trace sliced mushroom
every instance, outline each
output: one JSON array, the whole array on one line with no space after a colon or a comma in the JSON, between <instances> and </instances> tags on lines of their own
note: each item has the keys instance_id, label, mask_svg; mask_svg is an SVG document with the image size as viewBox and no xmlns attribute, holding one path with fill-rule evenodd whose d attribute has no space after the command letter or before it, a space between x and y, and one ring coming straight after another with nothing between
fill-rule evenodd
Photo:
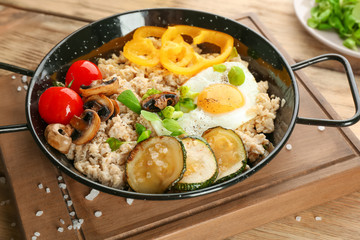
<instances>
[{"instance_id":1,"label":"sliced mushroom","mask_svg":"<svg viewBox=\"0 0 360 240\"><path fill-rule=\"evenodd\" d=\"M114 107L113 102L109 98L104 95L100 94L101 95L93 95L85 99L84 102L83 108L86 109L91 109L98 113L99 118L100 116L101 121L105 121L109 119L112 115L114 111Z\"/></svg>"},{"instance_id":2,"label":"sliced mushroom","mask_svg":"<svg viewBox=\"0 0 360 240\"><path fill-rule=\"evenodd\" d=\"M118 88L120 87L119 82L115 76L111 79L106 81L104 80L99 80L93 81L90 85L86 86L84 85L80 86L80 87L79 91L83 98L84 97L88 97L92 95L103 94L107 96L109 96L118 92Z\"/></svg>"},{"instance_id":3,"label":"sliced mushroom","mask_svg":"<svg viewBox=\"0 0 360 240\"><path fill-rule=\"evenodd\" d=\"M113 117L119 114L120 113L120 109L119 105L117 101L113 99L109 99L112 101L114 107L114 111L111 117Z\"/></svg>"},{"instance_id":4,"label":"sliced mushroom","mask_svg":"<svg viewBox=\"0 0 360 240\"><path fill-rule=\"evenodd\" d=\"M172 92L163 92L161 93L152 95L148 97L142 101L142 108L148 111L155 112L159 112L168 106L175 106L178 101L179 101L179 97L176 93Z\"/></svg>"},{"instance_id":5,"label":"sliced mushroom","mask_svg":"<svg viewBox=\"0 0 360 240\"><path fill-rule=\"evenodd\" d=\"M70 125L74 128L74 130L71 136L73 143L79 145L84 144L92 140L96 135L100 127L100 123L101 121L99 116L98 115L95 111L90 109L86 109L79 117L75 115L70 121Z\"/></svg>"},{"instance_id":6,"label":"sliced mushroom","mask_svg":"<svg viewBox=\"0 0 360 240\"><path fill-rule=\"evenodd\" d=\"M46 127L44 135L47 142L53 147L62 153L66 154L69 150L72 142L71 133L72 133L72 129L69 125L65 125L58 123L54 124L50 124Z\"/></svg>"}]
</instances>

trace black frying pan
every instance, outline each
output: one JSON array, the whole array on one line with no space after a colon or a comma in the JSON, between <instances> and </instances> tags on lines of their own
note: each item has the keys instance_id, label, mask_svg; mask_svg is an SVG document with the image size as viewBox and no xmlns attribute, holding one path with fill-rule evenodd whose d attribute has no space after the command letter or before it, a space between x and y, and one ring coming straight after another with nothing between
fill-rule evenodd
<instances>
[{"instance_id":1,"label":"black frying pan","mask_svg":"<svg viewBox=\"0 0 360 240\"><path fill-rule=\"evenodd\" d=\"M37 144L54 165L78 181L98 190L120 196L141 199L161 200L178 199L199 196L220 190L247 178L264 166L280 152L293 130L295 123L312 125L333 126L343 127L355 124L360 118L359 104L360 98L350 65L344 57L336 54L327 54L290 66L278 50L266 39L247 27L235 21L209 13L185 9L167 8L165 9L147 9L123 13L106 18L87 25L68 36L53 48L40 63L35 72L8 64L0 63L0 68L32 77L27 94L25 107L27 120L26 124L6 126L0 127L0 133L5 133L25 130L29 130ZM108 187L87 178L75 169L72 163L62 154L48 145L43 135L46 125L39 115L38 110L38 98L44 90L51 86L51 82L55 75L60 78L75 59L95 59L120 50L126 40L122 37L139 27L147 25L164 27L175 24L192 25L224 32L233 36L236 40L238 51L243 59L249 62L249 68L257 79L269 81L269 95L274 94L286 100L285 106L279 109L275 123L275 131L269 136L275 148L268 156L247 171L230 180L199 190L181 193L147 194L132 192ZM293 72L310 65L327 60L337 60L344 66L356 109L355 115L349 119L341 120L304 118L298 116L299 102L299 93Z\"/></svg>"}]
</instances>

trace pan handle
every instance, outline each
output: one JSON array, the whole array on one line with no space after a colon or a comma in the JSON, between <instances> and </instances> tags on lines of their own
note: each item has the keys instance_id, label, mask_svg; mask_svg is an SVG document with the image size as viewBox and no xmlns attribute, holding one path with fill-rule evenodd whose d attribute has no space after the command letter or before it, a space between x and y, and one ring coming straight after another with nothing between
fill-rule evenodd
<instances>
[{"instance_id":1,"label":"pan handle","mask_svg":"<svg viewBox=\"0 0 360 240\"><path fill-rule=\"evenodd\" d=\"M26 69L20 67L5 63L0 62L0 69L2 69L16 73L32 77L34 75L34 71ZM0 134L5 133L15 132L20 131L28 130L28 125L26 124L16 124L14 125L0 126Z\"/></svg>"},{"instance_id":2,"label":"pan handle","mask_svg":"<svg viewBox=\"0 0 360 240\"><path fill-rule=\"evenodd\" d=\"M324 119L305 118L301 117L297 117L297 123L311 125L331 126L344 127L352 125L358 122L360 118L360 108L359 110L360 102L360 98L356 83L354 77L351 66L347 59L341 55L335 54L325 54L295 64L291 66L292 70L296 71L308 66L321 62L329 60L334 60L340 62L344 66L346 75L350 86L350 88L356 111L354 115L350 118L342 120Z\"/></svg>"}]
</instances>

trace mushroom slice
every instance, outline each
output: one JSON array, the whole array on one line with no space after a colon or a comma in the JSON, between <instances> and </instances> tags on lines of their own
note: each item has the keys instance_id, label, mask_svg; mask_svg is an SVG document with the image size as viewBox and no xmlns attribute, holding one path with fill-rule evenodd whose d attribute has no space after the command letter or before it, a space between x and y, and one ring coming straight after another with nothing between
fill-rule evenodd
<instances>
[{"instance_id":1,"label":"mushroom slice","mask_svg":"<svg viewBox=\"0 0 360 240\"><path fill-rule=\"evenodd\" d=\"M179 101L179 97L176 93L172 92L163 92L158 94L154 94L148 97L142 101L142 108L148 111L153 112L159 112L168 106L175 106L178 101Z\"/></svg>"},{"instance_id":2,"label":"mushroom slice","mask_svg":"<svg viewBox=\"0 0 360 240\"><path fill-rule=\"evenodd\" d=\"M91 109L98 113L99 118L100 116L101 121L105 121L109 119L112 115L114 111L114 106L112 102L109 98L104 95L100 94L101 95L93 95L85 99L84 102L83 108L86 109Z\"/></svg>"},{"instance_id":3,"label":"mushroom slice","mask_svg":"<svg viewBox=\"0 0 360 240\"><path fill-rule=\"evenodd\" d=\"M71 127L69 125L65 125L58 123L54 123L56 124L50 124L46 127L44 135L47 142L53 147L62 153L66 154L69 151L72 141L71 135L72 131Z\"/></svg>"},{"instance_id":4,"label":"mushroom slice","mask_svg":"<svg viewBox=\"0 0 360 240\"><path fill-rule=\"evenodd\" d=\"M98 115L95 111L90 109L86 109L79 117L75 115L70 121L70 125L74 128L74 131L71 136L73 143L79 145L84 144L92 140L96 135L100 127L100 123L101 121L99 116Z\"/></svg>"},{"instance_id":5,"label":"mushroom slice","mask_svg":"<svg viewBox=\"0 0 360 240\"><path fill-rule=\"evenodd\" d=\"M83 98L84 97L88 97L92 95L103 94L107 96L109 96L118 92L118 88L120 87L119 82L117 79L117 77L113 77L112 79L106 81L102 80L97 80L92 82L90 85L86 86L84 85L80 86L80 87L79 91Z\"/></svg>"},{"instance_id":6,"label":"mushroom slice","mask_svg":"<svg viewBox=\"0 0 360 240\"><path fill-rule=\"evenodd\" d=\"M113 117L119 114L120 112L120 108L118 102L117 104L117 100L111 99L110 99L112 102L114 107L114 111L111 117Z\"/></svg>"}]
</instances>

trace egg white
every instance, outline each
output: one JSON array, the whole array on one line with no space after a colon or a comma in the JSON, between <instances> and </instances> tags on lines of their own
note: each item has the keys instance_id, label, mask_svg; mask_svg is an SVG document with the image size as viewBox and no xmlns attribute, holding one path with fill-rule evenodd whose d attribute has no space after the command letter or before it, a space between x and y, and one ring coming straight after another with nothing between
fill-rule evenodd
<instances>
[{"instance_id":1,"label":"egg white","mask_svg":"<svg viewBox=\"0 0 360 240\"><path fill-rule=\"evenodd\" d=\"M252 119L256 116L256 111L254 111L254 107L256 104L256 98L259 92L257 83L254 77L243 63L239 62L226 62L222 64L228 67L226 71L221 73L213 70L213 67L209 67L188 80L183 86L189 86L191 91L200 93L209 85L222 83L223 84L230 84L227 76L232 66L238 66L245 72L245 80L243 84L239 86L235 86L240 90L245 100L245 104L241 107L229 112L218 114L214 114L203 111L199 106L188 113L184 113L183 117L178 120L178 122L188 135L194 135L201 136L203 132L212 127L220 126L229 129L235 129ZM195 98L195 103L198 101Z\"/></svg>"}]
</instances>

